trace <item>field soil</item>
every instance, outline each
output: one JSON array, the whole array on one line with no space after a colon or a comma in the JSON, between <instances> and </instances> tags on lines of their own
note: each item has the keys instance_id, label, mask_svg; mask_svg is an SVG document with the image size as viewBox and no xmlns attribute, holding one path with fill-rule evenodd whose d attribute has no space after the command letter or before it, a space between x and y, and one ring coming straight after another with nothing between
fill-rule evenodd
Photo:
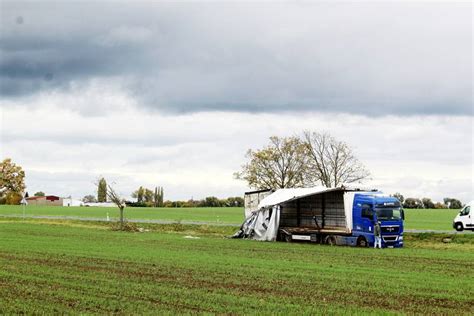
<instances>
[{"instance_id":1,"label":"field soil","mask_svg":"<svg viewBox=\"0 0 474 316\"><path fill-rule=\"evenodd\" d=\"M274 243L224 238L236 228L188 225L145 225L141 233L111 231L109 224L88 222L0 219L0 314L52 314L63 313L106 314L161 314L165 313L242 314L393 314L435 314L474 315L474 235L454 236L447 242L445 236L432 234L406 235L406 247L402 249L388 249L378 250L366 248L335 247L298 243Z\"/></svg>"}]
</instances>

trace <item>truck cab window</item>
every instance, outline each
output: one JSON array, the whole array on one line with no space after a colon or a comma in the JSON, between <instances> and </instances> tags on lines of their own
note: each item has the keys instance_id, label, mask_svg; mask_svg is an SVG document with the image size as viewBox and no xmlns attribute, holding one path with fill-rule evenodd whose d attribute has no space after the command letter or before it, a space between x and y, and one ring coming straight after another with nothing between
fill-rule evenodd
<instances>
[{"instance_id":1,"label":"truck cab window","mask_svg":"<svg viewBox=\"0 0 474 316\"><path fill-rule=\"evenodd\" d=\"M461 216L464 216L469 215L470 211L470 206L466 206L460 213Z\"/></svg>"},{"instance_id":2,"label":"truck cab window","mask_svg":"<svg viewBox=\"0 0 474 316\"><path fill-rule=\"evenodd\" d=\"M397 220L402 219L402 210L399 208L377 208L375 209L377 216L378 219L391 220Z\"/></svg>"},{"instance_id":3,"label":"truck cab window","mask_svg":"<svg viewBox=\"0 0 474 316\"><path fill-rule=\"evenodd\" d=\"M363 204L362 206L361 217L367 218L372 220L373 218L373 212L370 206L371 205Z\"/></svg>"}]
</instances>

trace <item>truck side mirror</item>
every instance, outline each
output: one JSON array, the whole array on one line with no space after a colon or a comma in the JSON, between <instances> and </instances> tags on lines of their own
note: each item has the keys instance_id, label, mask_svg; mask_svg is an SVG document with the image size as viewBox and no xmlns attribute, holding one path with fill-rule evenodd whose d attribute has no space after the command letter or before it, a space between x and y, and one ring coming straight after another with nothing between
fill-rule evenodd
<instances>
[{"instance_id":1,"label":"truck side mirror","mask_svg":"<svg viewBox=\"0 0 474 316\"><path fill-rule=\"evenodd\" d=\"M405 220L405 216L404 211L402 208L400 211L402 220Z\"/></svg>"}]
</instances>

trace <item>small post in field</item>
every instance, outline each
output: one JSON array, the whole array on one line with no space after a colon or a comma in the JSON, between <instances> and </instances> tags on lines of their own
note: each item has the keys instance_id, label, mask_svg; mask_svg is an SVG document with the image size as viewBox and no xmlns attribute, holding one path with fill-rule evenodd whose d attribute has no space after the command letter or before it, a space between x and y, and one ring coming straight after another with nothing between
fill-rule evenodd
<instances>
[{"instance_id":1,"label":"small post in field","mask_svg":"<svg viewBox=\"0 0 474 316\"><path fill-rule=\"evenodd\" d=\"M26 197L25 199L26 194L24 192L22 195L22 199L20 203L22 204L23 212L23 219L25 219L25 208L28 203L27 202Z\"/></svg>"}]
</instances>

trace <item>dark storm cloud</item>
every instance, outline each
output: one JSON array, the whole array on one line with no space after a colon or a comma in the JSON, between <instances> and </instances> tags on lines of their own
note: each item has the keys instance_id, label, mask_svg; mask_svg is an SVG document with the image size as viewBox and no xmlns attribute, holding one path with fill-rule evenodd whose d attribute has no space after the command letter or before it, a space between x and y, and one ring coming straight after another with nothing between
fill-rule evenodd
<instances>
[{"instance_id":1,"label":"dark storm cloud","mask_svg":"<svg viewBox=\"0 0 474 316\"><path fill-rule=\"evenodd\" d=\"M72 83L76 86L98 78L119 82L143 109L174 112L225 111L264 112L283 111L330 111L380 115L441 114L472 115L472 55L471 4L427 3L418 4L402 3L376 3L261 4L134 4L128 3L96 4L88 2L70 4L46 2L21 3L16 1L2 3L0 79L1 96L13 99L51 90L68 92Z\"/></svg>"}]
</instances>

